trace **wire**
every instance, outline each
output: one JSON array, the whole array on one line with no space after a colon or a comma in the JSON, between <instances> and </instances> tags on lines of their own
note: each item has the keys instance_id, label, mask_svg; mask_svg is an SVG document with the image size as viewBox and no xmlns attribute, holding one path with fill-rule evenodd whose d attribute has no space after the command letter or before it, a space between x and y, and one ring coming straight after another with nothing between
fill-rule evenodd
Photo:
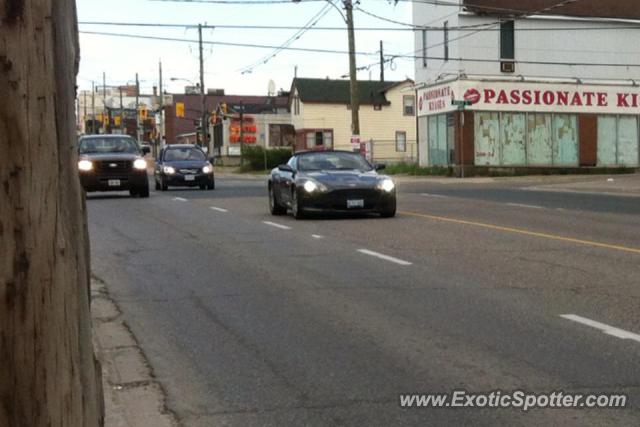
<instances>
[{"instance_id":1,"label":"wire","mask_svg":"<svg viewBox=\"0 0 640 427\"><path fill-rule=\"evenodd\" d=\"M317 13L299 30L282 44L279 48L275 49L272 53L251 64L240 69L241 74L246 74L251 73L258 67L268 62L284 49L292 45L296 41L300 39L306 32L309 29L316 25L323 17L327 15L333 5L332 0L328 0L329 3L327 4Z\"/></svg>"},{"instance_id":2,"label":"wire","mask_svg":"<svg viewBox=\"0 0 640 427\"><path fill-rule=\"evenodd\" d=\"M319 53L338 54L349 54L348 51L333 50L329 49L307 48L286 47L269 45L251 44L227 42L207 41L203 41L203 44L212 45L239 47L288 50L295 51ZM83 31L79 31L80 34L94 35L114 37L129 38L164 41L188 43L199 43L199 40L152 36L147 36L135 34L113 33L105 32ZM355 52L356 55L369 56L377 56L378 52Z\"/></svg>"}]
</instances>

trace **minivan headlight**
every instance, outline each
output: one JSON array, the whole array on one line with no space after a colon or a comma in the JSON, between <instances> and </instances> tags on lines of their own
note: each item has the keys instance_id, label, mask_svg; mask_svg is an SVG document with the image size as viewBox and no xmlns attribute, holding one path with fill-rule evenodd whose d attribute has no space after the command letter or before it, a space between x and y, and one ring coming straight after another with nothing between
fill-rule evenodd
<instances>
[{"instance_id":1,"label":"minivan headlight","mask_svg":"<svg viewBox=\"0 0 640 427\"><path fill-rule=\"evenodd\" d=\"M91 161L87 160L80 160L78 163L78 167L80 171L85 171L85 172L93 170L93 164Z\"/></svg>"}]
</instances>

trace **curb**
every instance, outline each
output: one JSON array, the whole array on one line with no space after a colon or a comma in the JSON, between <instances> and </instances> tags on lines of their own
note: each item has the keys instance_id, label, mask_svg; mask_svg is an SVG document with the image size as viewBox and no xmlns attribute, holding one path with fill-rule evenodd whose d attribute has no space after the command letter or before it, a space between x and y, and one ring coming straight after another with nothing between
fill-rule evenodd
<instances>
[{"instance_id":1,"label":"curb","mask_svg":"<svg viewBox=\"0 0 640 427\"><path fill-rule=\"evenodd\" d=\"M179 425L178 420L166 405L166 394L160 383L156 380L150 365L135 337L122 317L122 313L114 300L110 297L106 284L95 276L91 279L91 307L93 330L93 338L96 355L102 366L103 389L105 414L105 427L174 427Z\"/></svg>"}]
</instances>

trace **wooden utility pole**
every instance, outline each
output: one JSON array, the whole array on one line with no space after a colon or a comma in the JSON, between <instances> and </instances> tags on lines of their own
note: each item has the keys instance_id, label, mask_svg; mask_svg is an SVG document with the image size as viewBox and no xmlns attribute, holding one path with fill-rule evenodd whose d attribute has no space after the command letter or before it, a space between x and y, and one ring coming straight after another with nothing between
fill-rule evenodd
<instances>
[{"instance_id":1,"label":"wooden utility pole","mask_svg":"<svg viewBox=\"0 0 640 427\"><path fill-rule=\"evenodd\" d=\"M206 140L207 130L207 118L206 97L204 79L204 56L203 47L202 24L198 24L199 44L199 54L200 76L200 88L202 108L201 123L201 136L202 134L201 142L202 146L207 146L209 157L211 154L209 145Z\"/></svg>"},{"instance_id":2,"label":"wooden utility pole","mask_svg":"<svg viewBox=\"0 0 640 427\"><path fill-rule=\"evenodd\" d=\"M92 349L89 287L90 267L86 212L77 172L76 136L74 121L75 80L79 62L79 52L75 0L0 0L0 92L3 97L0 108L0 426L23 427L65 426L74 427L94 427L102 424L102 400L99 369Z\"/></svg>"},{"instance_id":3,"label":"wooden utility pole","mask_svg":"<svg viewBox=\"0 0 640 427\"><path fill-rule=\"evenodd\" d=\"M348 30L349 57L350 75L350 93L352 121L352 135L358 136L360 135L359 112L359 97L357 79L356 59L355 54L356 53L353 13L353 5L352 0L344 0L344 4L346 11L346 18Z\"/></svg>"},{"instance_id":4,"label":"wooden utility pole","mask_svg":"<svg viewBox=\"0 0 640 427\"><path fill-rule=\"evenodd\" d=\"M139 105L140 89L139 76L137 72L136 74L135 82L136 84L135 107L136 113L135 111L136 117L136 138L139 143L141 140L140 122L139 117L140 119Z\"/></svg>"},{"instance_id":5,"label":"wooden utility pole","mask_svg":"<svg viewBox=\"0 0 640 427\"><path fill-rule=\"evenodd\" d=\"M380 81L384 83L385 78L384 71L384 63L385 65L384 56L384 47L382 39L380 42Z\"/></svg>"}]
</instances>

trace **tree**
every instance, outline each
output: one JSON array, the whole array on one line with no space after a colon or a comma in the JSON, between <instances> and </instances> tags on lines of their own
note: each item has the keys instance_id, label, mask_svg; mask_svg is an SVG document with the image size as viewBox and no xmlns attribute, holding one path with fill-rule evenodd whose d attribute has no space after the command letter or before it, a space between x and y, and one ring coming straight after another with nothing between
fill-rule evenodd
<instances>
[{"instance_id":1,"label":"tree","mask_svg":"<svg viewBox=\"0 0 640 427\"><path fill-rule=\"evenodd\" d=\"M85 206L76 170L74 111L75 83L79 54L75 0L0 0L0 426L96 426L102 424L102 401L99 370L92 348L89 303L89 255Z\"/></svg>"}]
</instances>

